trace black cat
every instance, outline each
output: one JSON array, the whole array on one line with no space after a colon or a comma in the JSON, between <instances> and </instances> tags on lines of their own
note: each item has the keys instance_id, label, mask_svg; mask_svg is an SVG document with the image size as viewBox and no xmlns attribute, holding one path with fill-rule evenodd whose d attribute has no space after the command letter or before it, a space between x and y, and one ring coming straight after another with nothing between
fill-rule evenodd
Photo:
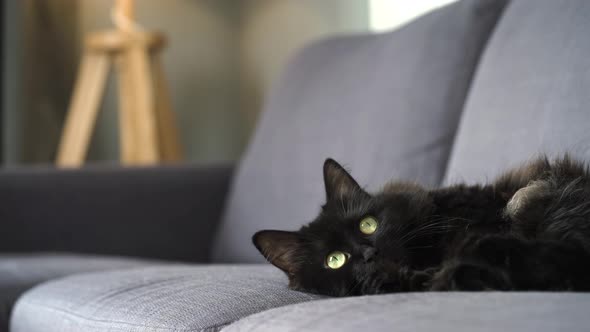
<instances>
[{"instance_id":1,"label":"black cat","mask_svg":"<svg viewBox=\"0 0 590 332\"><path fill-rule=\"evenodd\" d=\"M335 161L328 159L324 165L324 178L327 201L314 221L295 232L268 230L257 232L253 238L254 245L273 264L288 274L291 289L336 296L435 290L565 290L590 291L590 173L585 165L566 156L551 162L542 158L506 173L491 185L457 185L431 191L412 183L389 183L379 193L369 194Z\"/></svg>"}]
</instances>

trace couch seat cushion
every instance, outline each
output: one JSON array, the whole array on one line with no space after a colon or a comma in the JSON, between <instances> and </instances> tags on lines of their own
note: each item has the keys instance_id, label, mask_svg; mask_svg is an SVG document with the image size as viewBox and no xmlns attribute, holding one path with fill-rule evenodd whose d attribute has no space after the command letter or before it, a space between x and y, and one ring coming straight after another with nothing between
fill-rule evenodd
<instances>
[{"instance_id":1,"label":"couch seat cushion","mask_svg":"<svg viewBox=\"0 0 590 332\"><path fill-rule=\"evenodd\" d=\"M590 325L590 316L587 311L590 306L590 294L570 293L483 293L420 293L396 294L339 299L331 299L282 307L244 318L223 330L224 332L267 331L353 331L438 332L522 332L585 331Z\"/></svg>"},{"instance_id":2,"label":"couch seat cushion","mask_svg":"<svg viewBox=\"0 0 590 332\"><path fill-rule=\"evenodd\" d=\"M11 310L15 302L20 295L31 287L48 280L76 273L103 270L127 268L148 264L148 261L128 258L122 258L86 255L47 253L37 254L0 254L0 332L8 330L8 322Z\"/></svg>"},{"instance_id":3,"label":"couch seat cushion","mask_svg":"<svg viewBox=\"0 0 590 332\"><path fill-rule=\"evenodd\" d=\"M248 315L283 305L312 300L319 297L289 290L284 274L270 265L212 265L208 266L166 265L72 276L40 285L23 295L16 304L11 321L12 332L116 331L215 331L230 323Z\"/></svg>"}]
</instances>

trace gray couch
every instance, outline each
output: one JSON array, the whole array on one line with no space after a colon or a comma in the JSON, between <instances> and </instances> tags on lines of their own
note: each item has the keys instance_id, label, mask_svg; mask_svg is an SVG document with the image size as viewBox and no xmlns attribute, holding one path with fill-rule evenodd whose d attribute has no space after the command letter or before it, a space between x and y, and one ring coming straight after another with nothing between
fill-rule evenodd
<instances>
[{"instance_id":1,"label":"gray couch","mask_svg":"<svg viewBox=\"0 0 590 332\"><path fill-rule=\"evenodd\" d=\"M434 11L393 32L380 35L342 37L317 43L298 53L271 94L253 139L237 168L219 167L202 168L186 166L149 169L88 169L69 171L41 169L5 171L0 174L0 217L3 227L0 237L0 328L18 332L55 331L344 331L582 331L590 327L590 295L571 293L442 293L398 294L332 299L288 290L285 275L263 261L250 242L250 236L260 228L294 229L315 216L323 199L321 164L328 155L350 167L358 180L372 190L391 178L402 178L433 186L460 181L487 181L503 169L543 152L552 154L567 151L581 158L590 159L590 0L465 0Z\"/></svg>"}]
</instances>

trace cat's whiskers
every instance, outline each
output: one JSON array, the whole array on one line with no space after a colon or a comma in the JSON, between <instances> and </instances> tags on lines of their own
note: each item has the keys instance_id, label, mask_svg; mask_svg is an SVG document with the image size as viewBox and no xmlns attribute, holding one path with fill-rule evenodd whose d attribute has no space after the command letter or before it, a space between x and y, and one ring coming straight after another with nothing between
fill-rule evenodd
<instances>
[{"instance_id":1,"label":"cat's whiskers","mask_svg":"<svg viewBox=\"0 0 590 332\"><path fill-rule=\"evenodd\" d=\"M435 247L434 245L427 245L425 246L418 246L408 247L405 249L410 250L423 249L427 249Z\"/></svg>"},{"instance_id":2,"label":"cat's whiskers","mask_svg":"<svg viewBox=\"0 0 590 332\"><path fill-rule=\"evenodd\" d=\"M455 225L451 222L456 221L471 221L468 219L457 217L447 217L434 215L436 217L426 222L415 229L406 233L398 240L402 246L412 241L417 238L438 234L443 234L448 232L454 228L458 227L460 225ZM404 229L408 227L406 226Z\"/></svg>"},{"instance_id":3,"label":"cat's whiskers","mask_svg":"<svg viewBox=\"0 0 590 332\"><path fill-rule=\"evenodd\" d=\"M445 222L447 220L431 220L422 225L415 229L410 231L398 239L402 245L420 236L423 236L428 233L434 231L439 232L443 232L448 231L448 229L454 227Z\"/></svg>"},{"instance_id":4,"label":"cat's whiskers","mask_svg":"<svg viewBox=\"0 0 590 332\"><path fill-rule=\"evenodd\" d=\"M352 294L354 290L368 279L368 275L367 277L362 278L358 280L354 285L353 283L353 287L352 287L346 292L344 296L348 296Z\"/></svg>"}]
</instances>

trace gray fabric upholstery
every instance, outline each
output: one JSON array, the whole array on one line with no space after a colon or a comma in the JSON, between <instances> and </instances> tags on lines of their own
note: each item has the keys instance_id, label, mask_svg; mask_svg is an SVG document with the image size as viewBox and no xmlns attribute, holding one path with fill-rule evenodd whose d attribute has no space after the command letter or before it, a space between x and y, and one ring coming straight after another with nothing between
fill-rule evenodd
<instances>
[{"instance_id":1,"label":"gray fabric upholstery","mask_svg":"<svg viewBox=\"0 0 590 332\"><path fill-rule=\"evenodd\" d=\"M429 185L438 185L442 177L466 93L481 50L501 11L505 1L466 0L428 14L400 29L387 34L338 38L318 43L303 51L289 67L282 81L272 93L255 135L238 170L225 216L215 244L214 258L218 261L250 262L263 260L250 243L250 235L262 228L295 229L315 216L324 199L321 171L324 158L332 157L349 167L361 184L375 189L391 178L414 180Z\"/></svg>"},{"instance_id":2,"label":"gray fabric upholstery","mask_svg":"<svg viewBox=\"0 0 590 332\"><path fill-rule=\"evenodd\" d=\"M88 167L77 170L61 170L45 167L31 167L1 170L0 175L0 219L3 227L0 233L0 252L63 251L73 251L85 253L133 256L191 261L206 261L209 257L213 232L220 218L222 208L229 183L231 168L226 166L204 167L186 165L148 168L126 168L114 166L102 167Z\"/></svg>"},{"instance_id":3,"label":"gray fabric upholstery","mask_svg":"<svg viewBox=\"0 0 590 332\"><path fill-rule=\"evenodd\" d=\"M426 293L398 294L317 301L278 308L248 317L224 329L223 332L268 331L276 332L287 331L355 331L442 332L570 332L586 331L590 325L590 316L587 311L590 306L590 294L556 293L498 293L483 292L479 293Z\"/></svg>"},{"instance_id":4,"label":"gray fabric upholstery","mask_svg":"<svg viewBox=\"0 0 590 332\"><path fill-rule=\"evenodd\" d=\"M507 8L483 56L464 111L446 182L468 181L475 182L493 178L505 168L519 163L539 153L560 154L566 151L590 161L590 32L590 0L521 0L512 2Z\"/></svg>"},{"instance_id":5,"label":"gray fabric upholstery","mask_svg":"<svg viewBox=\"0 0 590 332\"><path fill-rule=\"evenodd\" d=\"M8 324L11 310L18 297L28 289L42 282L75 273L135 267L149 264L149 261L118 257L104 257L85 255L45 253L41 254L0 254L0 332L8 331Z\"/></svg>"},{"instance_id":6,"label":"gray fabric upholstery","mask_svg":"<svg viewBox=\"0 0 590 332\"><path fill-rule=\"evenodd\" d=\"M177 265L173 266L159 266L73 276L45 283L24 294L16 304L11 321L11 332L126 331L215 331L232 322L251 314L279 306L311 300L319 297L289 290L284 274L274 267L266 265L200 266Z\"/></svg>"}]
</instances>

